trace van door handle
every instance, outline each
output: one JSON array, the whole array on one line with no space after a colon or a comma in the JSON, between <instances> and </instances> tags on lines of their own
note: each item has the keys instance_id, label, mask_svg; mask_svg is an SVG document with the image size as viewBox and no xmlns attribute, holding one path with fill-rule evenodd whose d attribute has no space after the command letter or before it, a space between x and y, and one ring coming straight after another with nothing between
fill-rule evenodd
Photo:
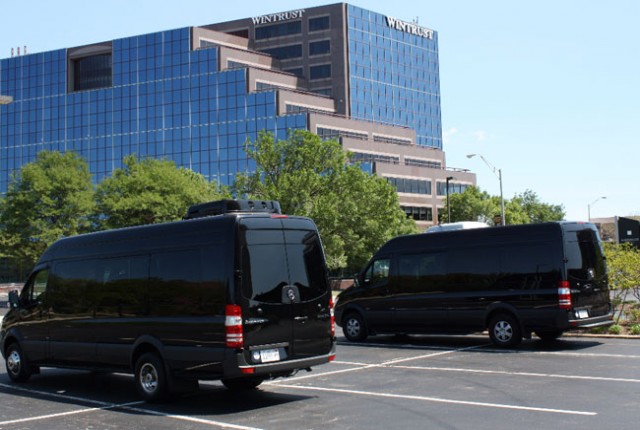
<instances>
[{"instance_id":1,"label":"van door handle","mask_svg":"<svg viewBox=\"0 0 640 430\"><path fill-rule=\"evenodd\" d=\"M308 320L310 318L307 316L296 316L298 317L294 317L294 320L299 322Z\"/></svg>"}]
</instances>

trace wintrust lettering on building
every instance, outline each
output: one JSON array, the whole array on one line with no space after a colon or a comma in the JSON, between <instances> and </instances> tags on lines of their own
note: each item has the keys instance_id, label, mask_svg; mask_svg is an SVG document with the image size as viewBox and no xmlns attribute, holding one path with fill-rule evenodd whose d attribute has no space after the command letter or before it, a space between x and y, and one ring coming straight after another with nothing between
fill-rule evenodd
<instances>
[{"instance_id":1,"label":"wintrust lettering on building","mask_svg":"<svg viewBox=\"0 0 640 430\"><path fill-rule=\"evenodd\" d=\"M406 32L412 34L430 39L433 39L433 35L434 31L418 25L414 23L410 23L387 16L386 18L388 26L397 30Z\"/></svg>"},{"instance_id":2,"label":"wintrust lettering on building","mask_svg":"<svg viewBox=\"0 0 640 430\"><path fill-rule=\"evenodd\" d=\"M258 25L270 23L290 20L300 18L305 14L303 9L300 10L298 10L280 13L265 15L252 18L254 25Z\"/></svg>"}]
</instances>

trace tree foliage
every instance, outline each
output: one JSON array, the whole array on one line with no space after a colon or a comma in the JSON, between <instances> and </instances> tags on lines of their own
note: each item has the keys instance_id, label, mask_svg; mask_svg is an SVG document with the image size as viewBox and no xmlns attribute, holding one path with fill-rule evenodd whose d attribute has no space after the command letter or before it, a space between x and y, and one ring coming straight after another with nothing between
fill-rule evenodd
<instances>
[{"instance_id":1,"label":"tree foliage","mask_svg":"<svg viewBox=\"0 0 640 430\"><path fill-rule=\"evenodd\" d=\"M466 221L479 221L493 224L493 218L501 213L500 196L492 196L476 187L469 187L462 193L450 194L449 203L451 207L451 222ZM506 225L537 223L562 220L565 215L563 205L554 205L541 202L536 193L530 190L516 195L510 200L505 200L505 211ZM447 207L445 203L445 207L440 213L440 222L446 222L447 216Z\"/></svg>"},{"instance_id":2,"label":"tree foliage","mask_svg":"<svg viewBox=\"0 0 640 430\"><path fill-rule=\"evenodd\" d=\"M349 165L347 155L336 141L323 141L313 133L298 130L290 133L288 139L276 141L272 134L261 132L255 143L247 145L247 153L257 164L256 173L238 175L235 185L236 193L258 199L271 199L280 201L284 213L311 217L316 222L322 238L330 269L346 268L355 269L364 264L376 249L389 239L397 235L416 232L415 223L408 219L400 207L396 192L384 179L365 173L356 165Z\"/></svg>"},{"instance_id":3,"label":"tree foliage","mask_svg":"<svg viewBox=\"0 0 640 430\"><path fill-rule=\"evenodd\" d=\"M139 162L132 154L123 160L124 167L113 172L112 176L104 179L98 186L96 191L97 211L97 224L104 229L165 222L181 219L190 205L218 199L229 195L218 190L201 175L184 168L179 168L171 161L147 158Z\"/></svg>"},{"instance_id":4,"label":"tree foliage","mask_svg":"<svg viewBox=\"0 0 640 430\"><path fill-rule=\"evenodd\" d=\"M6 196L0 203L0 223L1 227L0 238L3 256L17 260L21 264L31 266L48 246L61 237L90 231L91 226L90 217L94 208L94 191L88 167L85 161L73 152L64 153L43 151L38 154L36 161L24 165L10 185Z\"/></svg>"},{"instance_id":5,"label":"tree foliage","mask_svg":"<svg viewBox=\"0 0 640 430\"><path fill-rule=\"evenodd\" d=\"M628 299L635 297L636 302L640 300L640 250L629 243L616 244L614 243L605 243L605 253L607 260L610 287L614 294L613 300L615 305L619 307L618 320L625 314L625 307L628 303Z\"/></svg>"}]
</instances>

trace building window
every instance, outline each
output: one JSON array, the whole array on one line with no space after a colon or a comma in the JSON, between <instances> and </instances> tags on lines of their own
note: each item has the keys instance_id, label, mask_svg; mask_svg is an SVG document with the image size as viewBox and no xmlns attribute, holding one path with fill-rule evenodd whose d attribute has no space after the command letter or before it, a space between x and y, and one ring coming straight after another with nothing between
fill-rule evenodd
<instances>
[{"instance_id":1,"label":"building window","mask_svg":"<svg viewBox=\"0 0 640 430\"><path fill-rule=\"evenodd\" d=\"M368 140L368 133L361 133L356 131L352 131L333 129L322 127L317 127L317 134L322 140L337 139L343 137L362 140Z\"/></svg>"},{"instance_id":2,"label":"building window","mask_svg":"<svg viewBox=\"0 0 640 430\"><path fill-rule=\"evenodd\" d=\"M74 80L73 91L79 91L99 88L112 87L112 53L106 53L104 54L95 55L73 60L73 74Z\"/></svg>"},{"instance_id":3,"label":"building window","mask_svg":"<svg viewBox=\"0 0 640 430\"><path fill-rule=\"evenodd\" d=\"M418 194L425 195L431 195L431 181L429 180L412 179L406 178L386 177L387 181L396 188L397 192L400 193Z\"/></svg>"},{"instance_id":4,"label":"building window","mask_svg":"<svg viewBox=\"0 0 640 430\"><path fill-rule=\"evenodd\" d=\"M299 67L298 68L288 69L284 69L284 72L290 73L295 75L299 77L303 77L303 68Z\"/></svg>"},{"instance_id":5,"label":"building window","mask_svg":"<svg viewBox=\"0 0 640 430\"><path fill-rule=\"evenodd\" d=\"M245 38L249 38L249 30L247 29L239 29L241 30L237 30L229 32L228 34L236 36Z\"/></svg>"},{"instance_id":6,"label":"building window","mask_svg":"<svg viewBox=\"0 0 640 430\"><path fill-rule=\"evenodd\" d=\"M332 88L323 88L319 89L313 89L312 92L317 94L326 96L331 97L332 95Z\"/></svg>"},{"instance_id":7,"label":"building window","mask_svg":"<svg viewBox=\"0 0 640 430\"><path fill-rule=\"evenodd\" d=\"M419 159L414 159L405 157L405 165L409 166L413 166L430 168L441 169L442 167L442 163L438 161L425 160Z\"/></svg>"},{"instance_id":8,"label":"building window","mask_svg":"<svg viewBox=\"0 0 640 430\"><path fill-rule=\"evenodd\" d=\"M331 64L322 64L324 65L312 66L310 68L310 80L323 79L331 77Z\"/></svg>"},{"instance_id":9,"label":"building window","mask_svg":"<svg viewBox=\"0 0 640 430\"><path fill-rule=\"evenodd\" d=\"M331 53L330 44L330 40L325 40L323 41L311 42L309 45L309 55L311 56L327 54Z\"/></svg>"},{"instance_id":10,"label":"building window","mask_svg":"<svg viewBox=\"0 0 640 430\"><path fill-rule=\"evenodd\" d=\"M256 40L268 39L269 38L279 37L297 34L301 34L302 28L301 21L294 21L261 27L255 29L255 36Z\"/></svg>"},{"instance_id":11,"label":"building window","mask_svg":"<svg viewBox=\"0 0 640 430\"><path fill-rule=\"evenodd\" d=\"M302 57L302 45L298 44L299 45L292 45L279 47L268 49L261 50L261 51L278 59L282 60L294 58L298 58Z\"/></svg>"},{"instance_id":12,"label":"building window","mask_svg":"<svg viewBox=\"0 0 640 430\"><path fill-rule=\"evenodd\" d=\"M402 209L406 212L407 217L417 221L433 221L433 209L428 207L404 207L403 205Z\"/></svg>"},{"instance_id":13,"label":"building window","mask_svg":"<svg viewBox=\"0 0 640 430\"><path fill-rule=\"evenodd\" d=\"M411 145L412 143L413 142L409 139L396 138L387 136L378 135L374 135L374 141L377 142L393 144L404 145Z\"/></svg>"},{"instance_id":14,"label":"building window","mask_svg":"<svg viewBox=\"0 0 640 430\"><path fill-rule=\"evenodd\" d=\"M374 154L366 153L352 152L351 157L351 161L355 162L370 163L376 162L381 163L392 164L399 165L399 157L381 154Z\"/></svg>"},{"instance_id":15,"label":"building window","mask_svg":"<svg viewBox=\"0 0 640 430\"><path fill-rule=\"evenodd\" d=\"M310 18L308 22L309 24L309 32L325 30L330 28L330 17L328 16L324 16L322 17Z\"/></svg>"},{"instance_id":16,"label":"building window","mask_svg":"<svg viewBox=\"0 0 640 430\"><path fill-rule=\"evenodd\" d=\"M449 182L449 194L459 193L463 193L470 185L466 184L457 183ZM447 192L446 187L446 182L437 182L437 196L446 196Z\"/></svg>"}]
</instances>

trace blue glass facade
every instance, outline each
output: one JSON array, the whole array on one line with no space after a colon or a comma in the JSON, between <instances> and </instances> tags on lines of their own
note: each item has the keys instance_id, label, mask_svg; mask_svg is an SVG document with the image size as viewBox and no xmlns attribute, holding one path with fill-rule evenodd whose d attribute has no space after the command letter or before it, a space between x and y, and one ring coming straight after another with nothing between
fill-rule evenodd
<instances>
[{"instance_id":1,"label":"blue glass facade","mask_svg":"<svg viewBox=\"0 0 640 430\"><path fill-rule=\"evenodd\" d=\"M348 21L349 61L350 110L352 118L410 127L417 131L417 145L442 149L442 141L438 49L438 37L435 31L429 31L430 37L410 31L403 31L391 26L386 16L347 4Z\"/></svg>"},{"instance_id":2,"label":"blue glass facade","mask_svg":"<svg viewBox=\"0 0 640 430\"><path fill-rule=\"evenodd\" d=\"M87 161L97 182L122 165L123 156L134 154L172 160L179 166L188 167L223 185L231 184L237 172L252 171L255 167L243 151L246 139L255 140L259 130L270 130L279 138L285 138L288 129L307 129L307 116L303 114L276 116L276 91L248 92L247 69L218 71L218 48L191 50L191 32L187 28L114 40L111 44L112 82L105 88L77 91L70 90L68 80L70 63L66 49L0 60L0 94L13 96L13 103L0 107L0 193L5 193L13 172L33 160L41 150L76 151Z\"/></svg>"}]
</instances>

